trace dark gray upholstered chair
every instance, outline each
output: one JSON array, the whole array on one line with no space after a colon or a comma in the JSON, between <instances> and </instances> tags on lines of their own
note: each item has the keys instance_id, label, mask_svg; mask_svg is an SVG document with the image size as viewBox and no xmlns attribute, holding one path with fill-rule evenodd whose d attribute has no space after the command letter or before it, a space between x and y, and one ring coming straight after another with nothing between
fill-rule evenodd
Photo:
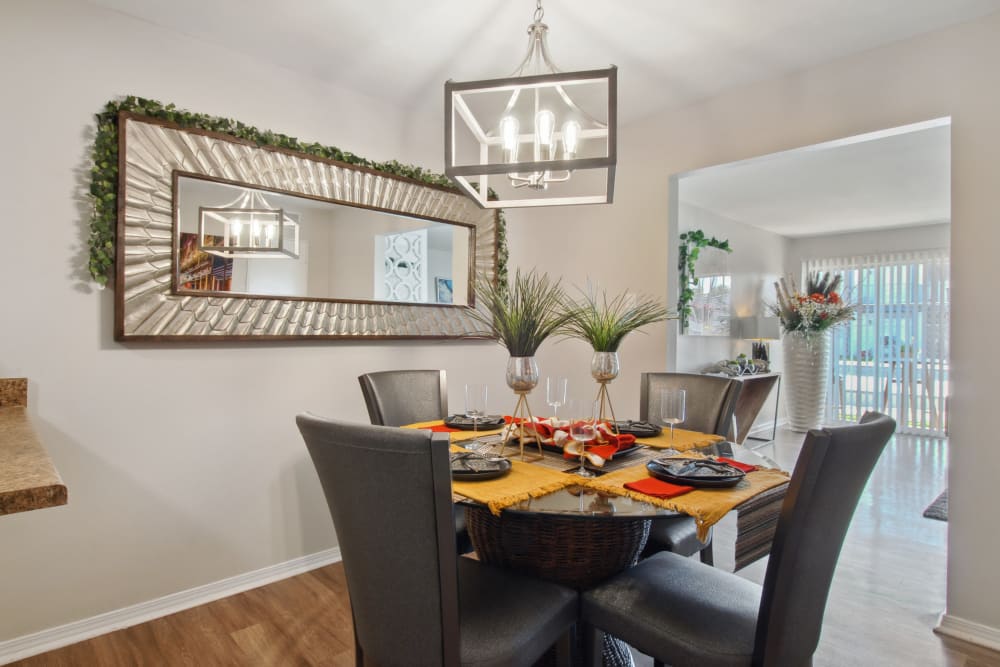
<instances>
[{"instance_id":1,"label":"dark gray upholstered chair","mask_svg":"<svg viewBox=\"0 0 1000 667\"><path fill-rule=\"evenodd\" d=\"M332 516L344 565L355 628L357 665L372 664L381 667L531 665L554 644L564 665L568 663L571 632L579 611L576 591L459 557L453 548L451 483L448 434L333 421L306 414L296 420L317 471Z\"/></svg>"},{"instance_id":2,"label":"dark gray upholstered chair","mask_svg":"<svg viewBox=\"0 0 1000 667\"><path fill-rule=\"evenodd\" d=\"M446 375L444 370L392 370L364 374L358 377L372 424L387 426L401 426L414 423L443 419L448 417ZM457 553L462 554L474 551L466 526L465 510L456 504L453 509Z\"/></svg>"},{"instance_id":3,"label":"dark gray upholstered chair","mask_svg":"<svg viewBox=\"0 0 1000 667\"><path fill-rule=\"evenodd\" d=\"M587 649L606 631L654 658L654 665L713 667L796 667L810 665L819 639L828 593L846 533L867 479L895 428L895 421L881 413L868 412L858 424L809 431L805 439L780 513L763 586L672 553L661 553L582 595L581 612Z\"/></svg>"},{"instance_id":4,"label":"dark gray upholstered chair","mask_svg":"<svg viewBox=\"0 0 1000 667\"><path fill-rule=\"evenodd\" d=\"M444 370L392 370L364 374L358 377L372 424L397 427L412 423L442 419L448 417L446 375Z\"/></svg>"},{"instance_id":5,"label":"dark gray upholstered chair","mask_svg":"<svg viewBox=\"0 0 1000 667\"><path fill-rule=\"evenodd\" d=\"M729 431L738 395L742 385L739 381L724 377L695 374L662 372L649 372L641 374L640 399L640 420L660 424L660 393L666 389L686 389L686 420L677 426L684 429L725 436ZM705 543L698 540L696 524L692 517L670 517L653 520L648 541L641 557L647 557L661 551L668 551L685 556L690 556L698 553L703 563L713 564L713 554L710 533Z\"/></svg>"}]
</instances>

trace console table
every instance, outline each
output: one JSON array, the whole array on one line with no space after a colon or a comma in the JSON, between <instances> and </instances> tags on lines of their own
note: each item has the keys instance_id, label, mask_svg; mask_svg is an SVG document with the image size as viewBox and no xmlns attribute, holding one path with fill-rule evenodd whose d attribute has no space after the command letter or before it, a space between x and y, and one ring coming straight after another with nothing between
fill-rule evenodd
<instances>
[{"instance_id":1,"label":"console table","mask_svg":"<svg viewBox=\"0 0 1000 667\"><path fill-rule=\"evenodd\" d=\"M778 416L778 399L780 395L780 373L774 371L768 373L750 374L732 377L743 384L734 411L734 425L729 434L729 440L742 444L747 438L754 422L772 391L775 391L775 406L771 438L750 437L751 440L769 441L775 439Z\"/></svg>"}]
</instances>

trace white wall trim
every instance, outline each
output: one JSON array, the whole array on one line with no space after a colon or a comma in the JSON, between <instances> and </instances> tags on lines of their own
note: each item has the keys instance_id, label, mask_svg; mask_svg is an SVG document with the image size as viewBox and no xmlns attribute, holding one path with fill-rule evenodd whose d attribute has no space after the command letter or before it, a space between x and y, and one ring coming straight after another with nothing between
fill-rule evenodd
<instances>
[{"instance_id":1,"label":"white wall trim","mask_svg":"<svg viewBox=\"0 0 1000 667\"><path fill-rule=\"evenodd\" d=\"M308 555L158 598L5 641L0 642L0 665L36 655L114 631L152 620L300 574L341 560L340 548L337 547Z\"/></svg>"},{"instance_id":2,"label":"white wall trim","mask_svg":"<svg viewBox=\"0 0 1000 667\"><path fill-rule=\"evenodd\" d=\"M934 629L935 633L957 639L996 651L1000 651L1000 629L984 625L950 615L942 612L938 624Z\"/></svg>"}]
</instances>

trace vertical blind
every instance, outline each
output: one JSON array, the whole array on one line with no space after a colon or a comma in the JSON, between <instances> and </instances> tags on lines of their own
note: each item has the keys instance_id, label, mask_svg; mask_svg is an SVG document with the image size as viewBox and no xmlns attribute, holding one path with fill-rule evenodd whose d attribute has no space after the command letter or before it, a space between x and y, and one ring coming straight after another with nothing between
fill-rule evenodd
<instances>
[{"instance_id":1,"label":"vertical blind","mask_svg":"<svg viewBox=\"0 0 1000 667\"><path fill-rule=\"evenodd\" d=\"M829 419L855 421L866 410L878 410L894 416L900 433L945 435L947 426L947 402L949 391L949 315L950 311L949 254L946 249L809 260L803 263L804 272L827 271L843 274L844 282L841 291L845 298L857 305L857 319L832 331L830 384L827 394L827 415Z\"/></svg>"}]
</instances>

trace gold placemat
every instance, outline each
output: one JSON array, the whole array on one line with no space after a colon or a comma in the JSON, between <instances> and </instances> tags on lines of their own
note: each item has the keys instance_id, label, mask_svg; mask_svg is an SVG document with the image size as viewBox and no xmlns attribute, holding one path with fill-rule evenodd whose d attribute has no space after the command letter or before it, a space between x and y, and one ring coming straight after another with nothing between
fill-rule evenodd
<instances>
[{"instance_id":1,"label":"gold placemat","mask_svg":"<svg viewBox=\"0 0 1000 667\"><path fill-rule=\"evenodd\" d=\"M774 469L762 469L750 472L737 486L726 488L698 489L670 499L657 498L624 488L624 484L650 477L644 465L632 467L580 482L584 485L609 494L624 496L689 515L696 519L699 539L703 541L707 538L709 528L739 505L767 490L789 482L789 473Z\"/></svg>"},{"instance_id":2,"label":"gold placemat","mask_svg":"<svg viewBox=\"0 0 1000 667\"><path fill-rule=\"evenodd\" d=\"M453 493L487 506L493 514L498 515L506 508L528 499L546 495L578 483L580 478L553 469L515 460L511 460L512 470L506 475L495 479L471 482L452 480ZM481 435L501 433L502 429L496 429L491 431L461 431L449 432L452 441L457 442L472 439ZM426 428L443 424L441 420L406 425L402 428ZM459 445L453 443L451 451L463 451Z\"/></svg>"},{"instance_id":3,"label":"gold placemat","mask_svg":"<svg viewBox=\"0 0 1000 667\"><path fill-rule=\"evenodd\" d=\"M671 448L681 452L710 445L714 443L724 441L724 437L717 435L698 432L675 428L673 442L668 428L664 428L659 436L648 438L637 438L637 442L656 448Z\"/></svg>"},{"instance_id":4,"label":"gold placemat","mask_svg":"<svg viewBox=\"0 0 1000 667\"><path fill-rule=\"evenodd\" d=\"M499 515L503 509L532 498L540 497L578 483L581 478L563 473L549 468L511 459L512 470L507 475L494 479L472 482L452 479L452 488L454 493L487 506L494 515ZM463 451L459 445L452 445L451 451Z\"/></svg>"}]
</instances>

